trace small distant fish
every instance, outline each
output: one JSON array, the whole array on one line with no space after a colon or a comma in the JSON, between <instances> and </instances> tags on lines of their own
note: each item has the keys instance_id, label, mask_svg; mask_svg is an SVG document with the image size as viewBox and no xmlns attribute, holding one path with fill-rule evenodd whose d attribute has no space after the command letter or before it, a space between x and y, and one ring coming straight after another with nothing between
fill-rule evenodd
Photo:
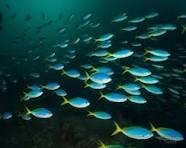
<instances>
[{"instance_id":1,"label":"small distant fish","mask_svg":"<svg viewBox=\"0 0 186 148\"><path fill-rule=\"evenodd\" d=\"M181 19L186 19L186 14L181 14L183 15L180 15L176 18Z\"/></svg>"},{"instance_id":2,"label":"small distant fish","mask_svg":"<svg viewBox=\"0 0 186 148\"><path fill-rule=\"evenodd\" d=\"M134 103L141 104L145 104L147 101L144 97L140 96L129 96L128 99L129 101Z\"/></svg>"},{"instance_id":3,"label":"small distant fish","mask_svg":"<svg viewBox=\"0 0 186 148\"><path fill-rule=\"evenodd\" d=\"M24 21L28 21L32 20L32 16L28 14L28 15L25 16Z\"/></svg>"},{"instance_id":4,"label":"small distant fish","mask_svg":"<svg viewBox=\"0 0 186 148\"><path fill-rule=\"evenodd\" d=\"M129 31L133 31L137 29L137 27L135 26L129 26L127 27L121 29L121 30L131 32Z\"/></svg>"},{"instance_id":5,"label":"small distant fish","mask_svg":"<svg viewBox=\"0 0 186 148\"><path fill-rule=\"evenodd\" d=\"M57 96L64 97L67 95L66 91L62 89L59 89L55 90L55 93Z\"/></svg>"},{"instance_id":6,"label":"small distant fish","mask_svg":"<svg viewBox=\"0 0 186 148\"><path fill-rule=\"evenodd\" d=\"M129 17L125 14L127 13L122 13L124 14L121 14L113 18L112 22L121 22L127 19Z\"/></svg>"},{"instance_id":7,"label":"small distant fish","mask_svg":"<svg viewBox=\"0 0 186 148\"><path fill-rule=\"evenodd\" d=\"M12 118L13 117L12 113L8 112L4 112L1 116L2 119L7 120Z\"/></svg>"},{"instance_id":8,"label":"small distant fish","mask_svg":"<svg viewBox=\"0 0 186 148\"><path fill-rule=\"evenodd\" d=\"M107 145L102 142L103 141L98 141L98 143L99 147L97 148L126 148L124 146L117 144L113 144Z\"/></svg>"},{"instance_id":9,"label":"small distant fish","mask_svg":"<svg viewBox=\"0 0 186 148\"><path fill-rule=\"evenodd\" d=\"M143 85L142 87L149 92L156 95L160 95L164 93L163 92L162 89L156 86L152 85Z\"/></svg>"},{"instance_id":10,"label":"small distant fish","mask_svg":"<svg viewBox=\"0 0 186 148\"><path fill-rule=\"evenodd\" d=\"M109 113L101 111L92 112L88 111L88 116L93 116L99 119L106 120L113 118L112 117Z\"/></svg>"},{"instance_id":11,"label":"small distant fish","mask_svg":"<svg viewBox=\"0 0 186 148\"><path fill-rule=\"evenodd\" d=\"M137 17L135 18L134 18L128 21L128 22L133 23L140 23L144 21L145 21L145 17Z\"/></svg>"},{"instance_id":12,"label":"small distant fish","mask_svg":"<svg viewBox=\"0 0 186 148\"><path fill-rule=\"evenodd\" d=\"M96 42L100 41L98 42L103 42L111 39L115 36L114 35L110 33L109 33L102 35L98 38L97 37Z\"/></svg>"},{"instance_id":13,"label":"small distant fish","mask_svg":"<svg viewBox=\"0 0 186 148\"><path fill-rule=\"evenodd\" d=\"M156 17L160 15L159 14L158 12L152 12L148 14L144 17L147 19L151 19Z\"/></svg>"},{"instance_id":14,"label":"small distant fish","mask_svg":"<svg viewBox=\"0 0 186 148\"><path fill-rule=\"evenodd\" d=\"M85 20L89 19L92 15L91 13L87 14L83 17L83 20Z\"/></svg>"}]
</instances>

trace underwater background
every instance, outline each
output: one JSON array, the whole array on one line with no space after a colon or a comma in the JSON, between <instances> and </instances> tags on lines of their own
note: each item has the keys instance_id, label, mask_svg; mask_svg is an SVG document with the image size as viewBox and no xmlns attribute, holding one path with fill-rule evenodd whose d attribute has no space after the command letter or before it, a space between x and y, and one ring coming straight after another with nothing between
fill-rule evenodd
<instances>
[{"instance_id":1,"label":"underwater background","mask_svg":"<svg viewBox=\"0 0 186 148\"><path fill-rule=\"evenodd\" d=\"M117 121L122 126L130 126L137 125L150 128L149 122L151 122L156 126L173 128L180 132L185 138L186 134L186 72L185 68L186 60L186 34L182 32L182 26L186 25L186 19L179 20L178 16L186 13L186 0L79 0L0 0L0 111L1 115L0 124L0 148L94 148L99 147L98 142L100 140L107 144L120 144L125 147L148 148L181 148L186 147L185 140L176 142L160 140L157 138L152 138L144 140L138 140L130 138L120 133L115 136L110 136L115 128L113 121ZM109 92L114 90L117 85L133 81L132 77L128 74L120 75L122 65L131 67L134 65L148 67L152 72L161 77L160 82L160 86L164 91L163 95L154 95L144 92L144 96L149 99L146 104L141 105L130 102L120 103L111 103L104 99L98 100L100 96L100 92ZM105 65L110 67L114 70L113 80L104 91L85 88L85 82L76 78L69 77L49 68L52 62L47 59L56 60L54 63L64 63L64 71L73 68L78 69L81 73L90 72L79 67L88 63L96 67ZM79 96L84 96L90 100L91 104L87 109L77 109L70 106L71 105L59 106L63 100L53 92L45 90L43 96L36 99L31 99L27 101L20 101L29 86L34 85L42 86L50 82L58 82L67 93L67 98ZM97 58L86 56L98 49L95 40L107 33L114 34L112 47L108 49L113 52L125 47L133 49L136 55L112 62L105 63L101 63ZM162 36L151 39L144 40L136 39L136 36L145 32L147 27L159 24L166 24L168 23L175 24L177 29ZM168 49L171 55L168 60L161 63L155 63L156 67L152 67L152 63L144 60L144 49L149 47ZM23 120L19 114L25 112L25 106L32 108L47 107L53 114L52 118L42 119L34 117L29 121ZM122 32L121 28L126 26L128 20L134 18L144 16L151 12L157 12L160 16L137 24L138 28L135 32ZM91 117L87 117L87 111L91 111L102 110L110 112L114 118L110 120L101 120ZM128 17L124 22L112 23L113 18L125 12ZM3 112L8 112L12 115L10 119L3 118ZM141 46L133 46L129 43L141 43ZM98 27L89 27L97 23L102 25ZM90 18L93 24L84 22ZM87 14L91 14L91 17L84 18ZM157 65L163 66L163 69L157 68ZM55 53L55 59L51 58L53 53ZM168 88L174 89L170 92ZM120 43L124 41L129 41L125 43Z\"/></svg>"}]
</instances>

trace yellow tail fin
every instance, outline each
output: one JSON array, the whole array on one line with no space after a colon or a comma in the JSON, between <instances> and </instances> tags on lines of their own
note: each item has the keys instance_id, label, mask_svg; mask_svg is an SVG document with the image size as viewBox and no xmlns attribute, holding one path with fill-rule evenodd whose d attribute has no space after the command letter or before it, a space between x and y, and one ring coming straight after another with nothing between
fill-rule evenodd
<instances>
[{"instance_id":1,"label":"yellow tail fin","mask_svg":"<svg viewBox=\"0 0 186 148\"><path fill-rule=\"evenodd\" d=\"M88 110L88 115L86 116L93 116L95 114L93 112L89 111Z\"/></svg>"},{"instance_id":2,"label":"yellow tail fin","mask_svg":"<svg viewBox=\"0 0 186 148\"><path fill-rule=\"evenodd\" d=\"M66 97L63 97L64 100L61 104L61 105L65 105L69 103L69 102Z\"/></svg>"},{"instance_id":3,"label":"yellow tail fin","mask_svg":"<svg viewBox=\"0 0 186 148\"><path fill-rule=\"evenodd\" d=\"M118 124L116 124L118 123L114 121L115 128L116 128L114 132L111 134L112 136L117 134L121 132L122 132L122 130Z\"/></svg>"},{"instance_id":4,"label":"yellow tail fin","mask_svg":"<svg viewBox=\"0 0 186 148\"><path fill-rule=\"evenodd\" d=\"M84 88L85 88L89 87L89 83L88 85L87 81L85 81L85 85Z\"/></svg>"},{"instance_id":5,"label":"yellow tail fin","mask_svg":"<svg viewBox=\"0 0 186 148\"><path fill-rule=\"evenodd\" d=\"M62 69L61 75L64 75L65 73L66 72Z\"/></svg>"},{"instance_id":6,"label":"yellow tail fin","mask_svg":"<svg viewBox=\"0 0 186 148\"><path fill-rule=\"evenodd\" d=\"M117 85L116 90L117 90L121 89L121 85Z\"/></svg>"},{"instance_id":7,"label":"yellow tail fin","mask_svg":"<svg viewBox=\"0 0 186 148\"><path fill-rule=\"evenodd\" d=\"M108 53L106 56L106 58L108 58L114 56L114 54L112 53Z\"/></svg>"},{"instance_id":8,"label":"yellow tail fin","mask_svg":"<svg viewBox=\"0 0 186 148\"><path fill-rule=\"evenodd\" d=\"M25 106L26 111L26 115L32 114L32 112L29 108Z\"/></svg>"},{"instance_id":9,"label":"yellow tail fin","mask_svg":"<svg viewBox=\"0 0 186 148\"><path fill-rule=\"evenodd\" d=\"M104 95L101 91L100 93L100 97L97 99L99 100L103 98L104 96Z\"/></svg>"},{"instance_id":10,"label":"yellow tail fin","mask_svg":"<svg viewBox=\"0 0 186 148\"><path fill-rule=\"evenodd\" d=\"M100 146L97 148L107 148L107 146L100 140L96 143Z\"/></svg>"},{"instance_id":11,"label":"yellow tail fin","mask_svg":"<svg viewBox=\"0 0 186 148\"><path fill-rule=\"evenodd\" d=\"M157 130L154 125L150 122L151 130L153 131L157 131Z\"/></svg>"},{"instance_id":12,"label":"yellow tail fin","mask_svg":"<svg viewBox=\"0 0 186 148\"><path fill-rule=\"evenodd\" d=\"M149 58L145 58L144 61L144 62L149 61Z\"/></svg>"},{"instance_id":13,"label":"yellow tail fin","mask_svg":"<svg viewBox=\"0 0 186 148\"><path fill-rule=\"evenodd\" d=\"M86 77L86 81L90 79L90 77L88 73L86 71L85 73Z\"/></svg>"},{"instance_id":14,"label":"yellow tail fin","mask_svg":"<svg viewBox=\"0 0 186 148\"><path fill-rule=\"evenodd\" d=\"M186 71L186 67L183 71L184 74Z\"/></svg>"},{"instance_id":15,"label":"yellow tail fin","mask_svg":"<svg viewBox=\"0 0 186 148\"><path fill-rule=\"evenodd\" d=\"M47 70L51 69L51 65L47 65Z\"/></svg>"},{"instance_id":16,"label":"yellow tail fin","mask_svg":"<svg viewBox=\"0 0 186 148\"><path fill-rule=\"evenodd\" d=\"M139 80L136 76L134 81L137 82Z\"/></svg>"},{"instance_id":17,"label":"yellow tail fin","mask_svg":"<svg viewBox=\"0 0 186 148\"><path fill-rule=\"evenodd\" d=\"M96 70L97 69L93 66L90 70L90 72L95 72Z\"/></svg>"},{"instance_id":18,"label":"yellow tail fin","mask_svg":"<svg viewBox=\"0 0 186 148\"><path fill-rule=\"evenodd\" d=\"M148 48L143 49L145 50L144 56L145 55L147 55L149 53Z\"/></svg>"},{"instance_id":19,"label":"yellow tail fin","mask_svg":"<svg viewBox=\"0 0 186 148\"><path fill-rule=\"evenodd\" d=\"M183 35L186 31L186 25L182 25L182 33Z\"/></svg>"},{"instance_id":20,"label":"yellow tail fin","mask_svg":"<svg viewBox=\"0 0 186 148\"><path fill-rule=\"evenodd\" d=\"M130 68L126 66L122 66L122 69L125 70L121 73L123 74L127 73L129 69Z\"/></svg>"}]
</instances>

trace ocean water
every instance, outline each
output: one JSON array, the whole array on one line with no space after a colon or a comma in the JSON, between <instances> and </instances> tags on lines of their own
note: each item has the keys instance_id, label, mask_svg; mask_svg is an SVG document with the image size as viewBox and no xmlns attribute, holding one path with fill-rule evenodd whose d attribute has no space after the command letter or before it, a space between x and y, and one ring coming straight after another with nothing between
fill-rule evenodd
<instances>
[{"instance_id":1,"label":"ocean water","mask_svg":"<svg viewBox=\"0 0 186 148\"><path fill-rule=\"evenodd\" d=\"M98 148L101 140L105 145L118 144L123 145L123 147L148 148L182 148L186 146L185 140L178 141L166 139L155 132L153 137L145 140L138 140L127 136L121 133L111 136L112 132L115 130L114 121L118 123L121 127L138 126L146 128L151 132L150 121L157 127L163 127L175 129L185 138L186 134L186 65L186 32L183 32L183 26L186 26L186 17L178 18L182 15L186 15L186 2L183 0L155 0L86 0L0 0L0 116L0 148ZM81 67L85 64L89 64L97 69L98 67L103 66L111 68L114 73L111 77L112 81L105 85L107 87L101 90L96 90L89 87L85 88L86 83L91 83L91 80L82 80L60 73L65 72L71 69L76 69L84 77L86 72L90 75L95 72ZM128 101L121 103L110 102L105 99L99 99L101 92L105 94L111 92L116 92L121 93L129 97L132 95L125 91L116 89L119 84L134 83L140 86L141 95L148 101L144 104L138 104ZM164 91L162 95L153 94L144 89L144 84L135 80L136 76L128 72L123 74L122 66L147 68L160 82L154 85L160 88ZM60 88L67 92L66 98L81 97L86 98L91 102L88 107L79 109L68 104L61 106L63 98L56 95L54 91L48 90L42 87L51 81L60 84ZM52 117L45 119L29 114L30 120L25 120L21 118L21 114L28 115L25 108L26 106L31 110L38 108L45 108L52 112ZM160 62L155 62L149 61L150 53L144 54L146 50L149 51L152 49L161 49L168 52L170 55L166 61ZM103 39L111 43L111 47L103 48L110 53L106 56L90 56L91 54L104 49L99 47L99 43L102 43L103 35L115 35L109 39ZM26 100L22 100L25 95L32 91L27 86L36 85L42 88L42 96ZM116 52L123 49L129 49L134 52L131 56L125 57L109 62L104 60L107 57L114 57ZM92 116L87 116L88 111L104 111L112 114L112 119L108 120L104 120L98 119ZM159 24L158 29L151 29L156 32L164 30L167 33L160 35L156 35L151 32L149 27L157 27ZM113 22L114 19L124 13L127 18L120 22ZM64 64L63 70L55 70L50 67L55 64ZM133 31L122 31L121 29L128 26L135 26L138 28ZM145 18L144 22L132 23L129 21L138 17ZM158 16L148 19L144 17L153 12L158 13ZM137 36L147 34L147 39L141 39ZM161 26L166 27L167 23L172 29L160 29ZM141 43L136 47L134 43ZM7 117L6 112L11 114Z\"/></svg>"}]
</instances>

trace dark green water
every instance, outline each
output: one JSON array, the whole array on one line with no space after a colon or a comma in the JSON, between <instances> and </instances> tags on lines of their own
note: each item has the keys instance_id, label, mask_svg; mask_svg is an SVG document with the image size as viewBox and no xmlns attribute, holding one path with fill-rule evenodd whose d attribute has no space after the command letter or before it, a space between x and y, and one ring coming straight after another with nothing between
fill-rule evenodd
<instances>
[{"instance_id":1,"label":"dark green water","mask_svg":"<svg viewBox=\"0 0 186 148\"><path fill-rule=\"evenodd\" d=\"M181 132L185 138L186 134L186 109L184 105L186 102L186 73L177 73L171 70L176 69L183 71L185 62L186 50L186 35L181 33L183 24L186 24L186 20L178 21L177 16L182 14L186 14L186 2L183 0L164 0L163 2L159 0L117 0L113 1L109 0L29 0L0 0L0 85L3 89L4 80L7 89L0 91L0 113L9 112L13 113L13 118L6 120L0 120L0 148L94 148L98 147L96 141L101 140L108 144L119 143L128 146L132 146L142 148L182 148L186 146L185 141L174 143L168 143L154 138L142 141L134 140L120 134L116 136L110 136L114 129L113 121L116 120L124 126L135 125L139 125L150 128L149 123L150 121L159 126L164 126L173 128ZM47 70L50 63L45 60L54 51L59 62L69 60L69 64L65 64L65 69L75 68L79 69L80 65L90 63L96 66L104 65L97 60L84 56L96 48L94 40L90 44L81 43L76 45L71 45L65 49L58 48L54 48L55 45L68 39L71 43L78 37L83 38L86 34L94 38L109 32L113 33L118 38L114 38L113 51L125 47L130 48L131 44L122 45L120 41L138 42L142 43L143 47L132 47L136 53L141 53L147 47L152 47L170 49L171 56L168 61L160 65L164 66L164 70L158 70L151 67L151 63L146 62L142 59L134 57L108 64L113 68L115 73L113 82L106 91L114 90L115 86L123 81L125 83L132 80L129 76L120 76L121 69L117 66L132 65L147 66L155 75L171 74L160 79L160 86L166 92L161 96L157 96L144 94L149 100L147 104L141 106L128 102L125 104L113 104L103 100L98 101L99 95L99 91L84 88L84 82L61 75L57 71ZM78 110L68 106L61 107L59 104L63 101L53 93L45 91L43 96L37 100L33 100L26 102L19 102L27 85L37 84L42 85L48 82L59 82L63 89L67 91L69 97L78 96L85 96L91 100L91 105L87 110L102 110L111 112L114 118L108 121L101 121L97 119L87 117L86 110ZM140 23L138 30L134 33L121 33L120 28L127 23L116 24L112 24L111 21L114 17L124 12L128 14L129 19L140 16L143 16L151 12L159 12L159 17ZM136 40L135 36L145 31L147 27L163 23L172 23L177 25L177 29L161 37L154 41L150 40L146 41ZM54 114L52 118L48 119L41 119L33 118L29 121L25 121L18 117L18 113L25 111L24 105L34 108L45 106L50 109ZM91 20L96 23L100 23L102 26L95 29L88 28L78 29L78 26L83 23L82 19L88 12L92 14ZM166 89L175 87L181 87L180 94L175 97ZM65 57L71 49L76 49L76 59L70 60ZM40 73L40 78L34 78L29 75L32 73ZM58 32L63 28L67 28L63 34ZM36 56L40 56L39 60L33 60Z\"/></svg>"}]
</instances>

